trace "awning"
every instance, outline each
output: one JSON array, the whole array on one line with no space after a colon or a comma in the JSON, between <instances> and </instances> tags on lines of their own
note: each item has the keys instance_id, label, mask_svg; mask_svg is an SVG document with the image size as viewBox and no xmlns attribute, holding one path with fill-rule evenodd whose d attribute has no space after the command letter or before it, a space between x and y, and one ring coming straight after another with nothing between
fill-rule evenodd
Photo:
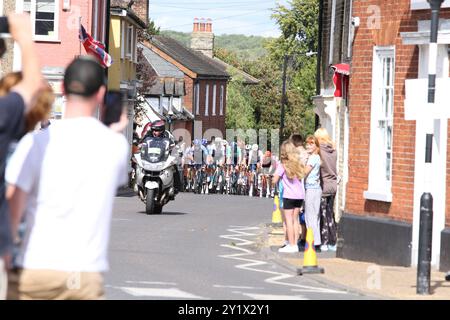
<instances>
[{"instance_id":1,"label":"awning","mask_svg":"<svg viewBox=\"0 0 450 320\"><path fill-rule=\"evenodd\" d=\"M343 74L349 76L350 74L350 65L348 64L343 64L345 63L341 64L332 65L333 70L334 68L335 73Z\"/></svg>"},{"instance_id":2,"label":"awning","mask_svg":"<svg viewBox=\"0 0 450 320\"><path fill-rule=\"evenodd\" d=\"M335 86L335 90L334 95L336 97L341 97L345 99L347 98L348 88L349 84L350 66L349 64L345 64L344 63L340 64L332 65L331 67L334 71L333 81Z\"/></svg>"}]
</instances>

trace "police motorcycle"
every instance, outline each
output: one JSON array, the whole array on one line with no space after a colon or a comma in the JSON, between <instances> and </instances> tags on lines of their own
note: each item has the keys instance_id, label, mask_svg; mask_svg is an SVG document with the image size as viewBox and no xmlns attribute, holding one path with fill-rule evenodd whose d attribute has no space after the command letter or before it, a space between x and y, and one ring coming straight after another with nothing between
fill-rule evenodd
<instances>
[{"instance_id":1,"label":"police motorcycle","mask_svg":"<svg viewBox=\"0 0 450 320\"><path fill-rule=\"evenodd\" d=\"M162 207L170 201L175 199L176 189L175 190L177 175L179 175L178 165L181 163L177 152L172 152L173 148L173 140L166 135L162 135L158 137L152 136L147 137L140 145L140 152L134 155L136 162L136 182L134 186L135 191L146 206L146 214L162 214Z\"/></svg>"}]
</instances>

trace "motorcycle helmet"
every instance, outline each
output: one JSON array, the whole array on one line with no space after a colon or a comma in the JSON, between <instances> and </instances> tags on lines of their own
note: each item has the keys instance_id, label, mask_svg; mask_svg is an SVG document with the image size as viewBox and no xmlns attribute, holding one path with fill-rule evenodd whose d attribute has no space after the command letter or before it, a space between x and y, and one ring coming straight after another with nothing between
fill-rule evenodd
<instances>
[{"instance_id":1,"label":"motorcycle helmet","mask_svg":"<svg viewBox=\"0 0 450 320\"><path fill-rule=\"evenodd\" d=\"M153 122L152 121L151 128L152 133L155 132L164 132L165 130L165 121L163 120L157 120Z\"/></svg>"},{"instance_id":2,"label":"motorcycle helmet","mask_svg":"<svg viewBox=\"0 0 450 320\"><path fill-rule=\"evenodd\" d=\"M148 122L144 127L141 134L141 138L143 138L147 135L148 131L149 133L152 125L152 123L151 122Z\"/></svg>"}]
</instances>

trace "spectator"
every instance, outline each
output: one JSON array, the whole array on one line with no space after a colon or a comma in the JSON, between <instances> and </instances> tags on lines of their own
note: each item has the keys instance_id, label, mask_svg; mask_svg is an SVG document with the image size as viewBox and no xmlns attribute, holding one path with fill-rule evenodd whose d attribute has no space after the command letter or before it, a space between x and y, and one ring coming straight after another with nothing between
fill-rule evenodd
<instances>
[{"instance_id":1,"label":"spectator","mask_svg":"<svg viewBox=\"0 0 450 320\"><path fill-rule=\"evenodd\" d=\"M17 270L11 274L9 298L28 299L100 299L104 297L103 278L102 273L108 270L107 252L113 201L118 187L127 183L127 168L128 145L124 136L109 129L91 115L104 100L105 90L105 81L104 70L92 57L81 57L76 59L67 67L64 78L64 92L67 98L65 118L57 123L52 124L47 130L41 130L25 136L19 144L7 172L7 180L10 185L8 195L11 205L13 235L17 235L17 224L25 213L26 229L17 259ZM98 146L102 146L102 157L97 157ZM125 128L121 116L121 123L116 128ZM24 209L23 202L28 204Z\"/></svg>"},{"instance_id":2,"label":"spectator","mask_svg":"<svg viewBox=\"0 0 450 320\"><path fill-rule=\"evenodd\" d=\"M303 187L301 181L303 178L306 170L299 160L297 150L290 140L286 140L281 146L280 155L280 164L277 166L272 183L274 187L278 182L281 179L283 187L283 216L286 227L286 233L289 244L279 249L279 252L293 253L300 251L297 244L299 235L296 232L295 227L294 216L298 216L304 197Z\"/></svg>"},{"instance_id":3,"label":"spectator","mask_svg":"<svg viewBox=\"0 0 450 320\"><path fill-rule=\"evenodd\" d=\"M308 161L309 155L307 151L304 147L304 137L300 134L293 134L290 138L297 150L299 154L299 159L302 164L306 166ZM299 248L303 250L306 244L306 227L304 213L304 206L301 207L300 213L300 217L296 217L295 222L296 220L296 225L297 231L300 235L300 239ZM303 185L304 187L304 182Z\"/></svg>"},{"instance_id":4,"label":"spectator","mask_svg":"<svg viewBox=\"0 0 450 320\"><path fill-rule=\"evenodd\" d=\"M51 109L55 99L52 88L48 84L47 82L43 81L36 95L36 97L33 101L33 106L25 117L25 132L23 133L29 132L35 129L39 122L41 129L47 128L50 124L49 117ZM0 96L5 96L10 93L13 88L22 81L23 77L22 72L11 72L3 77L0 81Z\"/></svg>"},{"instance_id":5,"label":"spectator","mask_svg":"<svg viewBox=\"0 0 450 320\"><path fill-rule=\"evenodd\" d=\"M40 87L42 77L38 60L32 37L32 30L30 17L25 14L10 14L8 17L9 28L12 39L16 41L21 50L22 69L23 77L19 83L11 88L10 93L0 98L0 204L0 300L4 300L6 293L7 281L5 268L8 264L10 259L10 251L12 247L12 242L7 203L5 199L5 172L6 160L10 144L12 140L18 139L24 130L24 114L28 114L31 110L31 101Z\"/></svg>"},{"instance_id":6,"label":"spectator","mask_svg":"<svg viewBox=\"0 0 450 320\"><path fill-rule=\"evenodd\" d=\"M306 167L305 190L305 218L307 227L312 229L314 237L314 243L317 251L320 252L321 239L320 228L320 206L322 191L320 183L320 165L321 161L320 154L320 144L314 136L308 136L306 140L306 149L310 155Z\"/></svg>"},{"instance_id":7,"label":"spectator","mask_svg":"<svg viewBox=\"0 0 450 320\"><path fill-rule=\"evenodd\" d=\"M321 231L322 251L327 250L336 251L337 235L337 230L334 215L334 202L337 189L337 172L336 168L337 156L334 144L325 128L319 128L314 135L317 139L320 145L321 163L320 173L322 189L321 208Z\"/></svg>"}]
</instances>

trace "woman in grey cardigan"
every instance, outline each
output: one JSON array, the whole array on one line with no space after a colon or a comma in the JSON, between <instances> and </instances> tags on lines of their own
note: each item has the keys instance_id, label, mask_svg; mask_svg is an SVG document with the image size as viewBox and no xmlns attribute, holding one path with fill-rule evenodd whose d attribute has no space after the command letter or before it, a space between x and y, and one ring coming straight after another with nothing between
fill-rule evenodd
<instances>
[{"instance_id":1,"label":"woman in grey cardigan","mask_svg":"<svg viewBox=\"0 0 450 320\"><path fill-rule=\"evenodd\" d=\"M337 155L334 144L325 128L319 128L314 135L320 143L320 152L322 161L320 170L322 190L321 209L321 239L322 243L321 250L325 251L329 250L336 251L337 233L336 223L334 217L334 201L337 190L337 172L336 167L337 159Z\"/></svg>"}]
</instances>

